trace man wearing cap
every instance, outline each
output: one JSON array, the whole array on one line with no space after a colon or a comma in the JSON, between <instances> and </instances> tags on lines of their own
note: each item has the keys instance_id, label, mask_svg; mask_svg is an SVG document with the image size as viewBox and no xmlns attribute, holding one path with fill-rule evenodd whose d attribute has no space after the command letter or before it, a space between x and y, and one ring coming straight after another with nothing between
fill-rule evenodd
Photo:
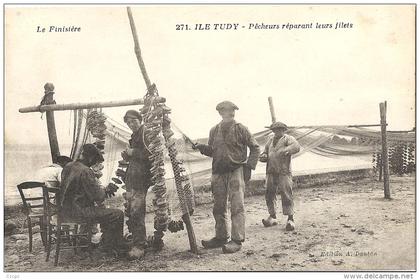
<instances>
[{"instance_id":1,"label":"man wearing cap","mask_svg":"<svg viewBox=\"0 0 420 280\"><path fill-rule=\"evenodd\" d=\"M82 149L82 152L79 160L69 163L63 168L60 200L63 213L66 217L94 224L99 223L101 227L104 252L109 253L121 252L121 249L125 249L123 241L123 229L124 215L123 211L116 209L104 208L103 203L106 197L112 197L118 188L115 184L110 184L104 188L100 185L93 171L90 167L99 162L105 161L99 150L92 144L85 144Z\"/></svg>"},{"instance_id":2,"label":"man wearing cap","mask_svg":"<svg viewBox=\"0 0 420 280\"><path fill-rule=\"evenodd\" d=\"M127 201L126 213L129 218L127 222L129 230L132 234L133 240L133 245L129 253L129 258L134 259L143 258L147 243L145 222L146 208L146 197L148 189L152 185L151 180L151 163L149 159L150 153L147 149L144 139L144 127L142 124L142 117L138 110L128 110L124 117L124 121L133 133L129 142L129 146L122 154L123 159L129 163L124 180L125 180L126 188L125 198Z\"/></svg>"},{"instance_id":3,"label":"man wearing cap","mask_svg":"<svg viewBox=\"0 0 420 280\"><path fill-rule=\"evenodd\" d=\"M277 225L276 214L276 195L278 189L281 195L283 215L287 215L288 219L286 225L286 230L291 231L295 228L293 215L294 213L294 207L292 187L291 160L292 155L299 152L300 146L296 139L292 136L285 134L287 127L284 123L278 122L274 122L271 126L267 127L273 131L274 135L268 141L263 152L260 157L260 162L267 162L266 173L266 191L265 198L269 214L269 218L261 220L266 227Z\"/></svg>"},{"instance_id":4,"label":"man wearing cap","mask_svg":"<svg viewBox=\"0 0 420 280\"><path fill-rule=\"evenodd\" d=\"M244 187L245 183L249 181L251 174L251 169L255 169L260 151L259 146L252 135L246 127L234 120L235 111L239 108L230 101L225 101L218 104L216 109L222 117L222 121L211 129L208 144L198 144L194 146L203 154L213 158L212 165L212 174L211 185L214 201L213 214L215 221L215 237L209 240L203 240L202 245L206 248L213 248L222 247L223 253L233 253L239 251L242 243L245 239ZM227 229L227 207L228 197L231 202L231 239L228 243L229 236ZM247 146L251 151L247 159Z\"/></svg>"}]
</instances>

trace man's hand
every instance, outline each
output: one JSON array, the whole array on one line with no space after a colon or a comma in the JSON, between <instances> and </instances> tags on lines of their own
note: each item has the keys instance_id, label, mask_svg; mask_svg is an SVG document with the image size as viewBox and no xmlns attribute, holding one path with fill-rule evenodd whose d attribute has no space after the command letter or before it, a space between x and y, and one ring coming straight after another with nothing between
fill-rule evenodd
<instances>
[{"instance_id":1,"label":"man's hand","mask_svg":"<svg viewBox=\"0 0 420 280\"><path fill-rule=\"evenodd\" d=\"M125 150L121 152L121 156L125 161L129 161L129 156L126 150Z\"/></svg>"},{"instance_id":2,"label":"man's hand","mask_svg":"<svg viewBox=\"0 0 420 280\"><path fill-rule=\"evenodd\" d=\"M193 149L197 150L198 149L202 154L203 152L206 147L206 145L204 144L195 144L193 147Z\"/></svg>"},{"instance_id":3,"label":"man's hand","mask_svg":"<svg viewBox=\"0 0 420 280\"><path fill-rule=\"evenodd\" d=\"M115 196L115 192L117 191L119 187L115 184L113 183L109 183L107 187L105 189L105 193L108 198L112 197L110 196Z\"/></svg>"},{"instance_id":4,"label":"man's hand","mask_svg":"<svg viewBox=\"0 0 420 280\"><path fill-rule=\"evenodd\" d=\"M281 149L277 151L277 155L282 156L288 156L290 154L287 150L283 149Z\"/></svg>"},{"instance_id":5,"label":"man's hand","mask_svg":"<svg viewBox=\"0 0 420 280\"><path fill-rule=\"evenodd\" d=\"M106 208L106 207L103 201L99 203L97 203L97 207L102 208Z\"/></svg>"},{"instance_id":6,"label":"man's hand","mask_svg":"<svg viewBox=\"0 0 420 280\"><path fill-rule=\"evenodd\" d=\"M131 156L133 155L133 150L134 149L128 148L120 153L122 154L121 155L124 160L128 161Z\"/></svg>"},{"instance_id":7,"label":"man's hand","mask_svg":"<svg viewBox=\"0 0 420 280\"><path fill-rule=\"evenodd\" d=\"M128 156L131 157L133 154L133 149L129 148L128 148L125 150Z\"/></svg>"},{"instance_id":8,"label":"man's hand","mask_svg":"<svg viewBox=\"0 0 420 280\"><path fill-rule=\"evenodd\" d=\"M251 168L249 165L245 164L243 167L243 175L245 183L246 184L250 181L252 169Z\"/></svg>"},{"instance_id":9,"label":"man's hand","mask_svg":"<svg viewBox=\"0 0 420 280\"><path fill-rule=\"evenodd\" d=\"M268 155L266 153L262 153L259 158L259 161L264 163L268 161Z\"/></svg>"}]
</instances>

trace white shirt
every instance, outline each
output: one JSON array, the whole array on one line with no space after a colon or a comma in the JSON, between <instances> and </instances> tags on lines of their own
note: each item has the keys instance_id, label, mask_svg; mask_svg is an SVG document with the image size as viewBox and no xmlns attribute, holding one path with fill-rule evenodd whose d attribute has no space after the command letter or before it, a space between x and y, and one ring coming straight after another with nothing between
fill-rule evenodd
<instances>
[{"instance_id":1,"label":"white shirt","mask_svg":"<svg viewBox=\"0 0 420 280\"><path fill-rule=\"evenodd\" d=\"M61 182L61 173L63 168L60 165L56 164L51 164L40 169L35 173L34 180L37 181L41 182L45 182L46 186L49 187L59 187L59 186Z\"/></svg>"}]
</instances>

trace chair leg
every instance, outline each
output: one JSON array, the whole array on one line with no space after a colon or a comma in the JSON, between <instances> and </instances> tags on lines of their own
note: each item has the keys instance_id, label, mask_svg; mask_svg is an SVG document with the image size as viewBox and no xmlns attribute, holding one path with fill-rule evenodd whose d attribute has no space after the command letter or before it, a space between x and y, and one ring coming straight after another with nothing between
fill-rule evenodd
<instances>
[{"instance_id":1,"label":"chair leg","mask_svg":"<svg viewBox=\"0 0 420 280\"><path fill-rule=\"evenodd\" d=\"M42 243L44 247L44 250L46 250L46 231L45 227L46 227L45 217L40 217L39 220L40 228L40 232Z\"/></svg>"},{"instance_id":2,"label":"chair leg","mask_svg":"<svg viewBox=\"0 0 420 280\"><path fill-rule=\"evenodd\" d=\"M77 235L78 233L78 226L76 223L73 228L73 240L72 245L74 246L74 250L73 248L75 254L79 253L78 252L77 248L79 243L79 239Z\"/></svg>"},{"instance_id":3,"label":"chair leg","mask_svg":"<svg viewBox=\"0 0 420 280\"><path fill-rule=\"evenodd\" d=\"M89 257L92 261L92 254L93 248L92 244L93 245L91 241L92 239L93 234L92 233L92 226L90 223L88 226L88 233L87 238L88 246L87 250L89 255Z\"/></svg>"},{"instance_id":4,"label":"chair leg","mask_svg":"<svg viewBox=\"0 0 420 280\"><path fill-rule=\"evenodd\" d=\"M61 223L57 223L57 227L56 240L56 246L55 259L54 266L57 266L58 264L59 254L60 250L61 234Z\"/></svg>"},{"instance_id":5,"label":"chair leg","mask_svg":"<svg viewBox=\"0 0 420 280\"><path fill-rule=\"evenodd\" d=\"M30 217L27 218L28 225L29 241L29 252L32 252L32 241L33 237L32 230L32 222Z\"/></svg>"},{"instance_id":6,"label":"chair leg","mask_svg":"<svg viewBox=\"0 0 420 280\"><path fill-rule=\"evenodd\" d=\"M46 243L47 241L46 248L46 262L48 262L50 255L51 249L51 245L52 239L51 234L52 228L51 230L51 225L48 221L47 223L46 229L47 233L47 237Z\"/></svg>"}]
</instances>

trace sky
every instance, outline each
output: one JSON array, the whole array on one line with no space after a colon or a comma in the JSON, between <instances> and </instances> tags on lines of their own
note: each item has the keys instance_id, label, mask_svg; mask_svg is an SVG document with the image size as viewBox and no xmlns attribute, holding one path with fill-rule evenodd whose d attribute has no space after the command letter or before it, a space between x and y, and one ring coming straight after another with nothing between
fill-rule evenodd
<instances>
[{"instance_id":1,"label":"sky","mask_svg":"<svg viewBox=\"0 0 420 280\"><path fill-rule=\"evenodd\" d=\"M316 125L379 124L379 103L386 100L388 104L387 118L390 130L408 130L415 126L415 7L410 5L163 5L137 5L132 8L145 64L151 81L157 84L160 95L167 99L167 106L172 108L171 120L192 139L208 136L210 128L221 120L215 108L220 101L229 100L237 104L236 120L247 126L253 133L263 130L271 121L267 97L273 97L277 119L291 126ZM43 86L48 81L55 85L55 99L57 103L104 101L132 99L144 96L146 88L134 53L132 36L125 6L74 5L73 6L5 6L5 144L48 144L45 118L39 113L21 114L18 108L38 105L43 95ZM59 143L68 144L71 140L71 112L55 112ZM176 24L187 24L193 29L197 23L237 23L241 26L238 30L176 30ZM250 23L279 24L298 24L313 23L313 29L272 30L248 29ZM81 27L81 32L65 33L36 32L38 26L47 28L52 25ZM351 23L354 27L343 29L317 29L314 25L331 23L335 28L336 22ZM131 107L103 109L111 117L122 122L123 113Z\"/></svg>"}]
</instances>

